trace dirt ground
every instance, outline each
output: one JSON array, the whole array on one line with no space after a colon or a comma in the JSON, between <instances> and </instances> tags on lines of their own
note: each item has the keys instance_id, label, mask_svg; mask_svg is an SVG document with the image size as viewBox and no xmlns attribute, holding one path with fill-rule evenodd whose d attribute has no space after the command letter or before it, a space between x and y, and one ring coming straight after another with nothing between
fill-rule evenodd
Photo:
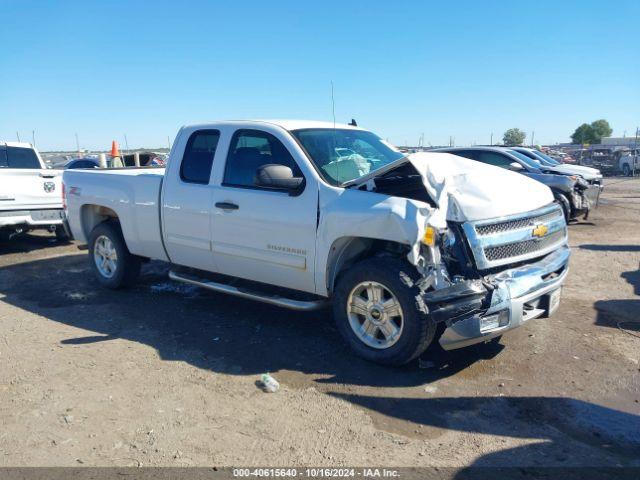
<instances>
[{"instance_id":1,"label":"dirt ground","mask_svg":"<svg viewBox=\"0 0 640 480\"><path fill-rule=\"evenodd\" d=\"M560 309L552 319L538 319L504 336L501 345L484 345L447 354L436 349L426 352L420 369L418 362L401 369L384 368L355 358L342 343L327 312L297 313L168 282L164 263L146 264L140 283L131 290L115 292L97 288L89 271L87 255L72 244L60 244L47 235L29 235L0 247L0 466L277 465L497 466L640 466L640 326L618 322L640 319L640 180L609 179L600 206L589 219L570 226L571 268ZM271 372L282 386L276 394L263 393L255 384L262 372Z\"/></svg>"}]
</instances>

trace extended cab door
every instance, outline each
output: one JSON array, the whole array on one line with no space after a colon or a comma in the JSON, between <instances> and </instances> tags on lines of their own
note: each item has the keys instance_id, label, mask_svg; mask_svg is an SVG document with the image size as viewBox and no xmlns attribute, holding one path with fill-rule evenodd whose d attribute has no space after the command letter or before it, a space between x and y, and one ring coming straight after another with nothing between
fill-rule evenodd
<instances>
[{"instance_id":1,"label":"extended cab door","mask_svg":"<svg viewBox=\"0 0 640 480\"><path fill-rule=\"evenodd\" d=\"M237 129L231 126L229 130L230 142L224 165L216 162L216 179L213 196L212 252L218 271L225 274L303 291L314 292L315 288L313 267L314 263L317 221L318 195L317 185L312 177L304 172L307 167L291 150L294 141L286 134L275 130ZM305 178L305 186L295 193L256 186L255 178L258 168L266 164L278 164L290 167L296 177L301 176Z\"/></svg>"},{"instance_id":2,"label":"extended cab door","mask_svg":"<svg viewBox=\"0 0 640 480\"><path fill-rule=\"evenodd\" d=\"M204 270L215 271L215 266L211 252L211 220L213 204L213 188L210 183L211 174L220 137L220 131L215 129L202 129L184 132L179 137L174 149L178 153L172 157L164 177L162 200L162 219L164 243L170 259L174 263Z\"/></svg>"}]
</instances>

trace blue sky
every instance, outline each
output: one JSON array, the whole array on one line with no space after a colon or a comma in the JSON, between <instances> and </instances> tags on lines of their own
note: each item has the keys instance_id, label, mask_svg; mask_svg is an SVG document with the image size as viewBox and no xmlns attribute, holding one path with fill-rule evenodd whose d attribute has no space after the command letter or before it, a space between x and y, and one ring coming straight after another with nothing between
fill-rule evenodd
<instances>
[{"instance_id":1,"label":"blue sky","mask_svg":"<svg viewBox=\"0 0 640 480\"><path fill-rule=\"evenodd\" d=\"M423 132L426 144L447 144L451 135L458 145L489 142L492 131L497 140L507 128L518 127L535 135L536 143L565 142L578 124L606 117L617 135L632 135L640 122L640 1L454 1L357 1L287 2L109 1L100 2L0 0L0 139L30 138L34 129L39 149L74 149L76 132L82 148L109 148L112 138L122 143L126 132L130 147L166 145L181 125L208 120L250 118L292 118L331 119L331 85L334 81L337 122L347 122L354 116L359 124L398 144L416 144Z\"/></svg>"}]
</instances>

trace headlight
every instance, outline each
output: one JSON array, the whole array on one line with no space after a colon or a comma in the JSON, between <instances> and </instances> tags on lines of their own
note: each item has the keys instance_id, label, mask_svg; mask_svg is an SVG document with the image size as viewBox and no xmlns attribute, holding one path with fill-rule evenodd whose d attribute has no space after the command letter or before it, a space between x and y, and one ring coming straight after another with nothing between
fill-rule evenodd
<instances>
[{"instance_id":1,"label":"headlight","mask_svg":"<svg viewBox=\"0 0 640 480\"><path fill-rule=\"evenodd\" d=\"M434 247L436 242L437 231L434 227L430 226L427 226L424 233L422 240L422 243L430 247Z\"/></svg>"}]
</instances>

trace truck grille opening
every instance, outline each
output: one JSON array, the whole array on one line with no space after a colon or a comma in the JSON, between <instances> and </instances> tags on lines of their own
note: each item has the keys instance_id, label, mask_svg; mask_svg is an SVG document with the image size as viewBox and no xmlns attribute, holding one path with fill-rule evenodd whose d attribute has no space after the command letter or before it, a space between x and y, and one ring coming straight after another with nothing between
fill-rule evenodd
<instances>
[{"instance_id":1,"label":"truck grille opening","mask_svg":"<svg viewBox=\"0 0 640 480\"><path fill-rule=\"evenodd\" d=\"M491 271L499 271L515 264L525 264L536 260L561 247L566 244L567 234L567 228L563 213L559 205L554 203L537 210L511 216L462 224L462 229L467 241L477 269L484 272Z\"/></svg>"},{"instance_id":2,"label":"truck grille opening","mask_svg":"<svg viewBox=\"0 0 640 480\"><path fill-rule=\"evenodd\" d=\"M538 224L548 222L556 219L563 214L560 210L557 210L552 212L537 216L512 220L484 225L475 225L476 232L480 235L489 235L527 227L532 227Z\"/></svg>"},{"instance_id":3,"label":"truck grille opening","mask_svg":"<svg viewBox=\"0 0 640 480\"><path fill-rule=\"evenodd\" d=\"M485 258L490 261L500 260L517 257L538 252L546 249L562 240L566 234L566 228L555 232L542 239L534 239L492 247L484 248Z\"/></svg>"}]
</instances>

